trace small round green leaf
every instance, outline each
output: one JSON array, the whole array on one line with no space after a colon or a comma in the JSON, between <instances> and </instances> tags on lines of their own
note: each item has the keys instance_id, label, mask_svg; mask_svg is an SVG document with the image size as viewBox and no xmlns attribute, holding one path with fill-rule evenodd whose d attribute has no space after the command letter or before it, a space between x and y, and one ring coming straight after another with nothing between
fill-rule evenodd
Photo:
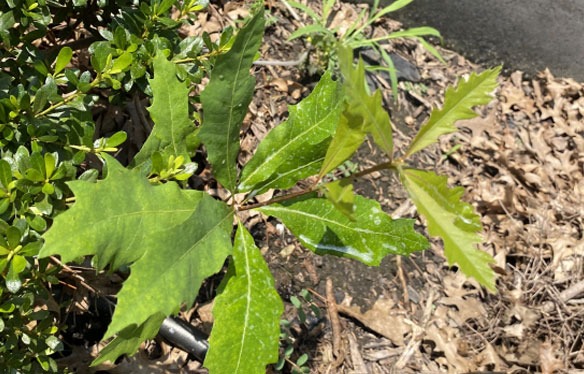
<instances>
[{"instance_id":1,"label":"small round green leaf","mask_svg":"<svg viewBox=\"0 0 584 374\"><path fill-rule=\"evenodd\" d=\"M69 47L63 47L59 52L59 53L56 59L55 65L55 69L54 73L55 75L59 73L68 65L72 58L73 53L71 48Z\"/></svg>"},{"instance_id":2,"label":"small round green leaf","mask_svg":"<svg viewBox=\"0 0 584 374\"><path fill-rule=\"evenodd\" d=\"M296 362L297 365L299 366L303 366L308 360L308 355L306 354L304 354L300 356Z\"/></svg>"},{"instance_id":3,"label":"small round green leaf","mask_svg":"<svg viewBox=\"0 0 584 374\"><path fill-rule=\"evenodd\" d=\"M106 147L116 147L125 142L127 138L127 134L123 131L118 131L110 137L106 139Z\"/></svg>"}]
</instances>

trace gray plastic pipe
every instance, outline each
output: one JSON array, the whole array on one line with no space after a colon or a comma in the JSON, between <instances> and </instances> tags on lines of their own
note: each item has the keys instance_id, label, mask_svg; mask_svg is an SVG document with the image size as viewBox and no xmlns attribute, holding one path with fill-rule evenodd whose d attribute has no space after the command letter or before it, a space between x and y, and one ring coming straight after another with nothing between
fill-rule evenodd
<instances>
[{"instance_id":1,"label":"gray plastic pipe","mask_svg":"<svg viewBox=\"0 0 584 374\"><path fill-rule=\"evenodd\" d=\"M167 317L163 322L158 333L161 336L174 346L178 347L191 354L199 361L203 362L209 347L208 341L208 337L205 333L191 325L191 324L177 317Z\"/></svg>"}]
</instances>

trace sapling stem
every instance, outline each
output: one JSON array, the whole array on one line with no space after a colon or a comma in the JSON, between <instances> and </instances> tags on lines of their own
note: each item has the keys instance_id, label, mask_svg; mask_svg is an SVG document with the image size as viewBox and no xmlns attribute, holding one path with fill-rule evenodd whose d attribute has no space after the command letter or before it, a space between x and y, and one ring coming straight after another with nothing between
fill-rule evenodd
<instances>
[{"instance_id":1,"label":"sapling stem","mask_svg":"<svg viewBox=\"0 0 584 374\"><path fill-rule=\"evenodd\" d=\"M243 211L260 208L269 205L289 200L295 198L318 191L323 185L317 182L309 187L302 190L278 196L266 201L258 203L244 205L238 208L239 211ZM390 161L378 164L374 166L356 173L340 179L341 180L346 180L359 178L377 171L384 170L396 170L400 160Z\"/></svg>"},{"instance_id":2,"label":"sapling stem","mask_svg":"<svg viewBox=\"0 0 584 374\"><path fill-rule=\"evenodd\" d=\"M71 94L63 99L63 100L56 103L43 110L35 115L35 118L39 118L68 103L85 93L79 90L73 90ZM91 88L95 88L101 81L100 77L98 75L90 84Z\"/></svg>"}]
</instances>

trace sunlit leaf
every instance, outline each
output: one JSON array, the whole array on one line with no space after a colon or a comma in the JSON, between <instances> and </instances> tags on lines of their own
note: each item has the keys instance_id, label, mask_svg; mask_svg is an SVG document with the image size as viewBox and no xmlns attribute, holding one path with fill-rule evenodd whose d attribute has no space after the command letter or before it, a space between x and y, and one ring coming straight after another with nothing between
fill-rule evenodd
<instances>
[{"instance_id":1,"label":"sunlit leaf","mask_svg":"<svg viewBox=\"0 0 584 374\"><path fill-rule=\"evenodd\" d=\"M161 54L157 54L153 61L154 71L154 78L150 80L153 94L152 104L148 109L155 124L151 133L140 151L133 159L132 165L137 166L149 161L152 154L158 151L166 158L172 155L177 156L181 155L189 160L186 141L187 136L195 130L194 123L189 119L188 106L188 88L184 82L180 82L176 76L176 65L168 60Z\"/></svg>"},{"instance_id":2,"label":"sunlit leaf","mask_svg":"<svg viewBox=\"0 0 584 374\"><path fill-rule=\"evenodd\" d=\"M378 146L391 158L393 150L392 131L389 117L382 104L381 92L377 90L373 95L369 95L365 78L365 68L361 58L356 67L353 67L353 54L351 49L341 47L338 51L339 63L343 78L343 86L346 102L341 122L327 152L323 165L319 173L321 177L328 173L350 157L359 147L362 143L366 134L370 133Z\"/></svg>"},{"instance_id":3,"label":"sunlit leaf","mask_svg":"<svg viewBox=\"0 0 584 374\"><path fill-rule=\"evenodd\" d=\"M495 274L488 264L494 263L493 258L487 253L476 248L476 244L480 242L481 238L478 234L482 229L480 218L475 212L471 205L461 200L464 191L462 187L448 188L447 183L447 177L439 176L432 172L412 169L405 169L400 172L400 177L419 213L426 219L430 235L437 236L443 239L445 254L450 265L457 264L462 272L468 276L475 278L479 283L491 291L495 292Z\"/></svg>"},{"instance_id":4,"label":"sunlit leaf","mask_svg":"<svg viewBox=\"0 0 584 374\"><path fill-rule=\"evenodd\" d=\"M368 265L378 266L383 258L389 254L406 255L415 251L426 249L428 245L427 240L413 229L413 220L405 219L392 220L390 216L382 211L378 202L356 195L355 202L354 221L334 207L333 203L326 199L318 198L312 198L287 205L272 204L257 209L263 213L280 219L292 233L298 237L303 245L319 254L329 254L356 259Z\"/></svg>"},{"instance_id":5,"label":"sunlit leaf","mask_svg":"<svg viewBox=\"0 0 584 374\"><path fill-rule=\"evenodd\" d=\"M337 209L352 220L354 220L355 200L355 196L353 190L353 184L348 179L344 179L340 180L327 183L324 187L326 190L326 198L333 203Z\"/></svg>"},{"instance_id":6,"label":"sunlit leaf","mask_svg":"<svg viewBox=\"0 0 584 374\"><path fill-rule=\"evenodd\" d=\"M453 132L457 130L453 123L459 120L474 118L478 115L472 109L474 106L487 104L492 100L492 93L497 86L497 76L502 68L498 67L497 68L489 69L478 75L474 73L466 80L462 79L455 88L450 87L446 90L445 95L444 104L441 109L434 109L431 114L427 122L423 125L411 144L405 155L407 157L437 141L439 136Z\"/></svg>"},{"instance_id":7,"label":"sunlit leaf","mask_svg":"<svg viewBox=\"0 0 584 374\"><path fill-rule=\"evenodd\" d=\"M366 133L362 127L363 123L360 116L355 117L351 111L344 111L340 119L334 136L328 147L322 166L319 172L321 178L350 158L361 145L365 139Z\"/></svg>"},{"instance_id":8,"label":"sunlit leaf","mask_svg":"<svg viewBox=\"0 0 584 374\"><path fill-rule=\"evenodd\" d=\"M66 46L66 47L61 48L55 62L54 74L56 75L59 73L68 65L72 58L73 53L71 48Z\"/></svg>"},{"instance_id":9,"label":"sunlit leaf","mask_svg":"<svg viewBox=\"0 0 584 374\"><path fill-rule=\"evenodd\" d=\"M232 212L225 204L212 198L204 192L193 214L181 224L159 232L154 235L148 235L143 239L142 247L146 249L144 255L131 266L131 273L118 295L118 301L113 319L109 326L104 338L111 336L132 323L140 324L152 315L159 312L167 316L178 312L182 303L192 303L198 293L199 287L206 278L218 272L222 267L226 257L231 253L231 244Z\"/></svg>"},{"instance_id":10,"label":"sunlit leaf","mask_svg":"<svg viewBox=\"0 0 584 374\"><path fill-rule=\"evenodd\" d=\"M244 167L238 189L241 193L256 190L265 190L267 186L271 188L288 188L300 180L318 172L328 145L338 123L340 112L342 108L342 93L337 82L332 80L330 73L326 73L310 95L298 104L289 106L290 115L288 120L271 130L258 147L253 157Z\"/></svg>"},{"instance_id":11,"label":"sunlit leaf","mask_svg":"<svg viewBox=\"0 0 584 374\"><path fill-rule=\"evenodd\" d=\"M181 304L193 302L202 280L218 271L231 251L232 211L224 204L213 199L204 192L191 190L180 190L175 183L153 186L136 170L125 169L112 157L104 155L107 165L107 178L96 183L77 181L68 183L76 198L76 203L67 211L57 217L48 232L44 234L45 244L40 253L41 257L59 254L64 262L87 255L95 255L97 267L101 269L108 265L113 269L132 262L131 273L118 295L118 301L113 318L105 337L111 336L133 325L139 326L156 314L169 315L177 312Z\"/></svg>"},{"instance_id":12,"label":"sunlit leaf","mask_svg":"<svg viewBox=\"0 0 584 374\"><path fill-rule=\"evenodd\" d=\"M274 280L259 250L255 245L253 237L240 223L235 238L231 275L220 295L216 298L213 310L214 320L213 329L209 340L210 348L205 360L205 366L213 373L265 373L267 364L274 363L278 360L280 321L284 305L274 287Z\"/></svg>"},{"instance_id":13,"label":"sunlit leaf","mask_svg":"<svg viewBox=\"0 0 584 374\"><path fill-rule=\"evenodd\" d=\"M237 180L237 159L240 148L240 128L251 101L255 84L255 78L249 74L249 70L262 40L264 25L263 11L255 15L247 25L238 33L230 50L226 53L218 56L211 74L211 80L201 95L201 99L204 112L203 123L199 136L206 147L209 160L213 168L214 175L221 184L230 191L234 191Z\"/></svg>"}]
</instances>

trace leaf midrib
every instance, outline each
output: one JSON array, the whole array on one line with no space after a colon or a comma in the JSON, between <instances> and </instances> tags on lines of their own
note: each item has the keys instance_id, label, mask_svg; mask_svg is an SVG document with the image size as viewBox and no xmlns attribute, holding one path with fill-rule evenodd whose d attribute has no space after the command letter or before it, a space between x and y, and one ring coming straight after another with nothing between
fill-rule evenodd
<instances>
[{"instance_id":1,"label":"leaf midrib","mask_svg":"<svg viewBox=\"0 0 584 374\"><path fill-rule=\"evenodd\" d=\"M247 47L254 36L253 34L249 34L243 45L243 52L238 62L237 70L234 81L232 82L232 86L230 98L230 103L229 107L227 139L226 144L227 144L226 155L226 159L228 163L231 159L231 145L230 140L233 123L234 98L236 89L239 85L236 85L236 82L239 82L239 78L242 71L242 67L245 56L245 52L247 51ZM232 174L232 168L227 164L227 175L229 183L229 188L233 188L235 185L235 178Z\"/></svg>"},{"instance_id":2,"label":"leaf midrib","mask_svg":"<svg viewBox=\"0 0 584 374\"><path fill-rule=\"evenodd\" d=\"M446 118L450 116L453 111L460 106L462 102L466 100L477 90L482 87L485 82L487 82L489 75L487 75L477 85L453 105L449 109L444 106L442 108L435 111L436 115L443 114L436 120L432 121L432 114L428 121L421 129L416 137L412 142L406 154L406 155L410 155L422 149L417 145L424 137L428 133L432 130L443 127L449 131L454 130L446 125L440 125ZM470 78L463 83L467 84L470 82ZM464 87L458 86L459 91ZM458 91L453 89L455 95ZM445 96L445 98L448 94L448 89ZM449 126L452 127L453 123ZM479 103L474 105L479 105Z\"/></svg>"},{"instance_id":3,"label":"leaf midrib","mask_svg":"<svg viewBox=\"0 0 584 374\"><path fill-rule=\"evenodd\" d=\"M285 146L280 148L275 152L272 153L257 167L244 179L240 181L240 185L245 185L253 176L262 171L267 163L269 166L270 161L290 147L297 142L298 139L302 139L303 136L321 125L326 122L330 115L325 115L322 119L290 139L285 145Z\"/></svg>"},{"instance_id":4,"label":"leaf midrib","mask_svg":"<svg viewBox=\"0 0 584 374\"><path fill-rule=\"evenodd\" d=\"M296 214L327 223L349 230L351 230L360 233L376 235L384 236L392 238L401 238L400 236L392 235L388 233L374 231L357 227L352 227L344 225L336 221L331 220L327 219L323 216L320 216L309 213L303 211L286 208L283 209L279 207L272 206L265 210L272 210ZM335 208L330 208L326 214L328 214Z\"/></svg>"},{"instance_id":5,"label":"leaf midrib","mask_svg":"<svg viewBox=\"0 0 584 374\"><path fill-rule=\"evenodd\" d=\"M244 347L246 347L246 342L247 332L249 321L251 302L251 292L252 290L251 281L250 262L249 257L248 250L243 233L241 238L242 242L245 262L246 284L246 308L245 312L244 317L243 329L241 337L242 337L239 350L238 360L236 366L236 372L238 372L241 365L241 359L242 361Z\"/></svg>"}]
</instances>

